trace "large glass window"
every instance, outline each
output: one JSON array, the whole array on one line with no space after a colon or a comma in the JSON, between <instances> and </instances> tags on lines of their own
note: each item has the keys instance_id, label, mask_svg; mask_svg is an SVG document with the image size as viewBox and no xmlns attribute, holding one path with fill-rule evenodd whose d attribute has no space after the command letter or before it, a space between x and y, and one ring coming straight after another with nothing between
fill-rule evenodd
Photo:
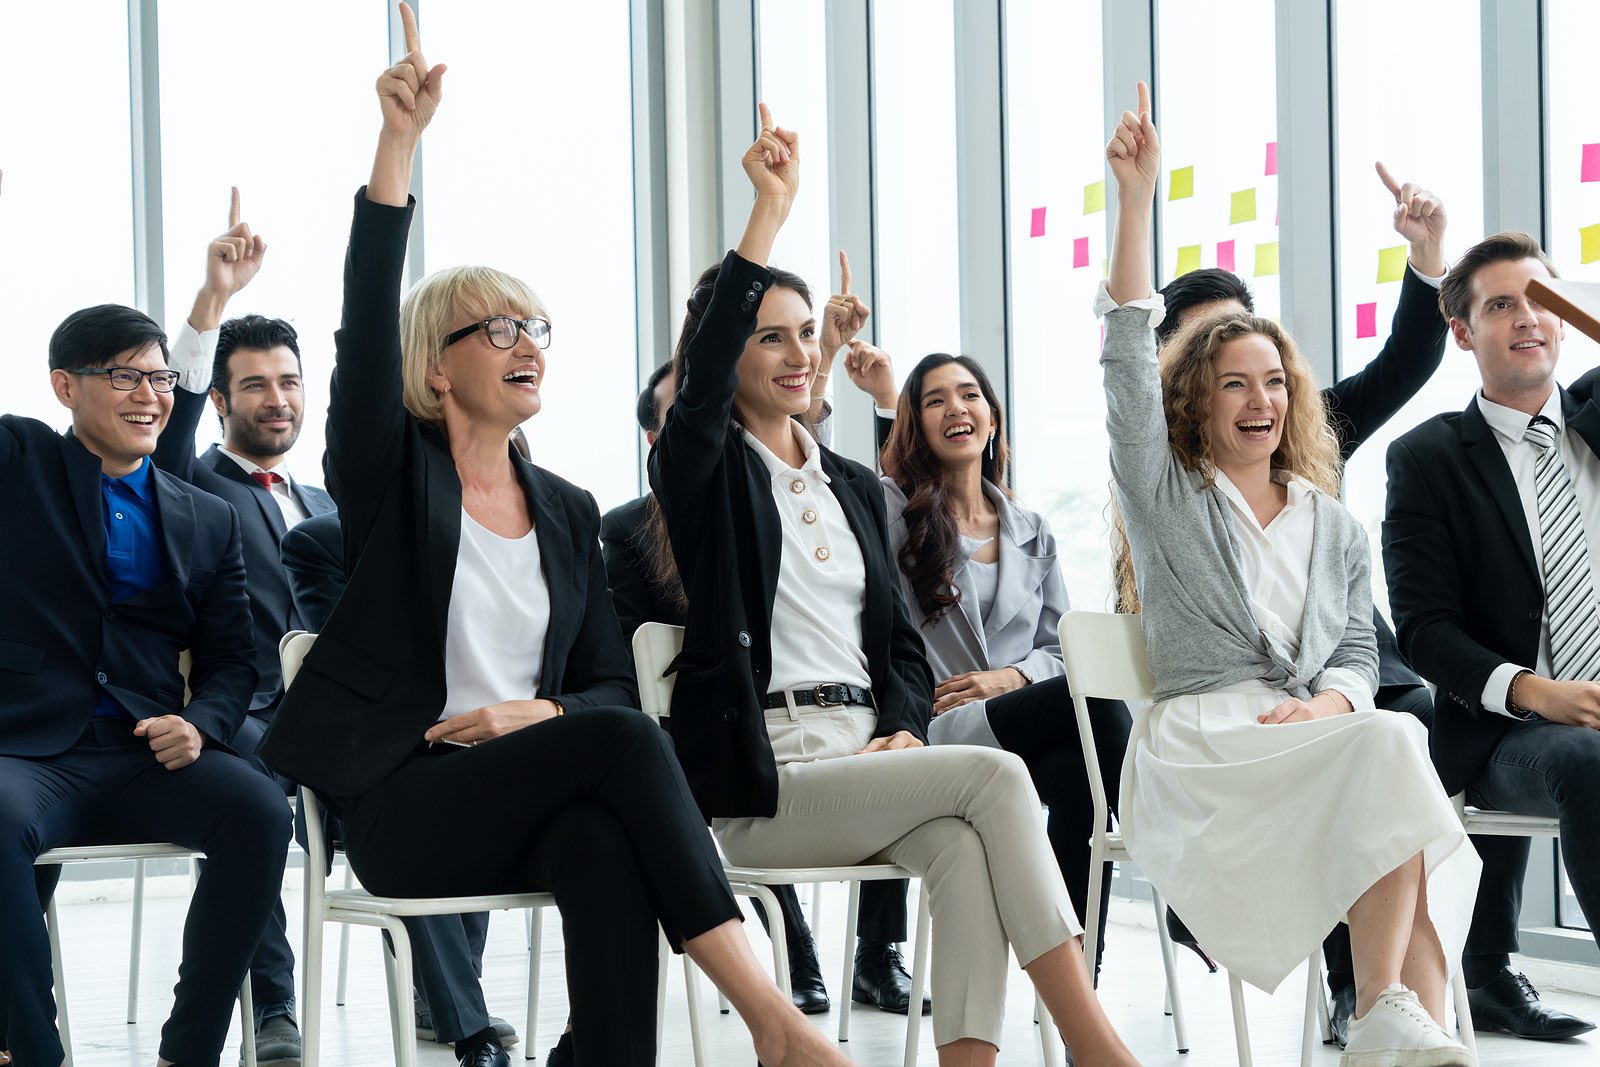
<instances>
[{"instance_id":1,"label":"large glass window","mask_svg":"<svg viewBox=\"0 0 1600 1067\"><path fill-rule=\"evenodd\" d=\"M931 352L959 352L961 343L959 215L956 151L954 21L954 0L933 0L923 3L880 3L874 5L873 62L876 205L878 247L877 302L874 308L880 345L894 356L896 375L901 380L918 359Z\"/></svg>"},{"instance_id":2,"label":"large glass window","mask_svg":"<svg viewBox=\"0 0 1600 1067\"><path fill-rule=\"evenodd\" d=\"M0 167L5 171L0 197L0 320L5 322L6 395L0 410L41 419L61 429L70 423L69 413L54 400L46 363L49 337L63 318L74 310L100 303L134 303L134 288L129 184L131 180L127 12L125 0L88 0L75 4L6 4L0 29L10 99L0 110Z\"/></svg>"},{"instance_id":3,"label":"large glass window","mask_svg":"<svg viewBox=\"0 0 1600 1067\"><path fill-rule=\"evenodd\" d=\"M343 260L355 192L368 176L380 116L373 83L387 62L387 17L382 4L324 4L309 0L282 0L270 7L213 3L209 0L162 0L160 12L163 190L167 330L174 337L186 319L203 276L208 242L226 229L230 185L241 188L242 218L269 242L261 274L229 305L228 316L256 313L291 321L299 334L306 388L303 430L288 462L299 476L319 483L334 333L340 318ZM304 78L231 78L227 91L219 91L215 59L219 42L248 41L254 56L291 56ZM197 433L201 447L221 437L216 419L206 416ZM452 100L440 126L458 117Z\"/></svg>"},{"instance_id":4,"label":"large glass window","mask_svg":"<svg viewBox=\"0 0 1600 1067\"><path fill-rule=\"evenodd\" d=\"M1098 357L1101 333L1091 308L1107 256L1100 0L1073 0L1054 4L1012 4L1007 7L1005 43L1008 167L1008 243L1011 259L1013 355L1011 438L1014 445L1014 483L1022 503L1046 516L1058 542L1058 554L1073 604L1089 610L1107 610L1111 583L1107 515L1110 480L1105 406ZM1068 62L1062 52L1063 41L1077 41Z\"/></svg>"},{"instance_id":5,"label":"large glass window","mask_svg":"<svg viewBox=\"0 0 1600 1067\"><path fill-rule=\"evenodd\" d=\"M1480 24L1478 8L1443 0L1339 0L1336 7L1337 168L1339 375L1362 370L1384 344L1397 303L1406 256L1405 243L1392 227L1394 200L1374 171L1380 159L1398 182L1413 181L1435 192L1445 204L1448 220L1445 251L1447 261L1478 239L1483 230L1481 72L1477 62L1453 64L1448 98L1458 106L1432 106L1423 122L1406 102L1442 99L1436 68L1414 63L1414 51L1392 29L1396 24L1429 26L1430 53L1475 58L1480 55ZM1443 365L1416 397L1350 459L1344 483L1346 504L1368 529L1372 549L1374 598L1387 615L1388 595L1382 569L1380 537L1386 494L1385 456L1390 442L1433 414L1465 406L1479 382L1473 358L1447 339Z\"/></svg>"},{"instance_id":6,"label":"large glass window","mask_svg":"<svg viewBox=\"0 0 1600 1067\"><path fill-rule=\"evenodd\" d=\"M475 262L510 272L529 283L550 309L553 328L540 414L526 425L535 461L593 492L603 510L638 495L637 427L632 414L637 389L630 24L627 4L507 4L476 0L426 6L422 26L429 60L448 63L445 105L424 139L425 260L428 270Z\"/></svg>"},{"instance_id":7,"label":"large glass window","mask_svg":"<svg viewBox=\"0 0 1600 1067\"><path fill-rule=\"evenodd\" d=\"M1236 0L1226 5L1169 0L1158 5L1158 65L1155 106L1162 144L1162 175L1157 194L1161 222L1157 285L1200 267L1222 267L1244 276L1254 293L1257 312L1271 317L1279 315L1275 0Z\"/></svg>"}]
</instances>

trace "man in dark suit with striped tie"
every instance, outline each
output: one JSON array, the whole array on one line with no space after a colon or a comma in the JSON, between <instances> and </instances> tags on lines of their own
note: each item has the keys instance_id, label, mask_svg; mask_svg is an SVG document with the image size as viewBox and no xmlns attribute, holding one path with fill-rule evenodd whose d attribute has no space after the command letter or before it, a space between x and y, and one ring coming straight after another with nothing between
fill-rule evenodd
<instances>
[{"instance_id":1,"label":"man in dark suit with striped tie","mask_svg":"<svg viewBox=\"0 0 1600 1067\"><path fill-rule=\"evenodd\" d=\"M1460 258L1441 286L1440 303L1457 346L1474 354L1483 385L1463 412L1437 415L1397 440L1388 451L1388 506L1383 528L1384 560L1401 650L1412 665L1438 687L1431 748L1444 787L1478 807L1560 819L1563 858L1580 905L1592 926L1600 920L1600 789L1600 612L1596 582L1600 551L1600 409L1591 397L1563 390L1554 377L1565 325L1525 293L1529 281L1556 273L1530 235L1508 231L1485 239ZM1565 1038L1594 1029L1593 1024L1545 1006L1524 977L1510 970L1508 953L1516 951L1522 875L1529 849L1526 838L1474 838L1485 864L1464 962L1474 1020L1479 1029L1503 1029L1535 1040Z\"/></svg>"}]
</instances>

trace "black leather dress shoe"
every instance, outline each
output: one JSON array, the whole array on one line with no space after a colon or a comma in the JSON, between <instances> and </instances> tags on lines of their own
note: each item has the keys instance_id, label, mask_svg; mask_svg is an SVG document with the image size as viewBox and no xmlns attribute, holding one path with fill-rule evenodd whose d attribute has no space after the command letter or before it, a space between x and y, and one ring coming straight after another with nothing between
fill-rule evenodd
<instances>
[{"instance_id":1,"label":"black leather dress shoe","mask_svg":"<svg viewBox=\"0 0 1600 1067\"><path fill-rule=\"evenodd\" d=\"M459 1056L458 1063L460 1067L511 1067L510 1058L498 1041L484 1040L475 1043Z\"/></svg>"},{"instance_id":2,"label":"black leather dress shoe","mask_svg":"<svg viewBox=\"0 0 1600 1067\"><path fill-rule=\"evenodd\" d=\"M1468 998L1473 1018L1474 1029L1482 1031L1508 1031L1519 1037L1536 1040L1561 1040L1595 1030L1595 1024L1572 1015L1543 1005L1537 992L1525 976L1506 967L1484 986L1468 989Z\"/></svg>"},{"instance_id":3,"label":"black leather dress shoe","mask_svg":"<svg viewBox=\"0 0 1600 1067\"><path fill-rule=\"evenodd\" d=\"M1342 1049L1347 1045L1349 1024L1356 1001L1356 991L1354 985L1343 988L1333 996L1330 1017L1331 1042Z\"/></svg>"},{"instance_id":4,"label":"black leather dress shoe","mask_svg":"<svg viewBox=\"0 0 1600 1067\"><path fill-rule=\"evenodd\" d=\"M888 943L860 941L856 950L852 1000L856 1003L875 1005L881 1011L907 1015L909 1008L911 981L897 947ZM921 1015L932 1014L931 998L925 993L923 997Z\"/></svg>"},{"instance_id":5,"label":"black leather dress shoe","mask_svg":"<svg viewBox=\"0 0 1600 1067\"><path fill-rule=\"evenodd\" d=\"M544 1067L575 1067L575 1059L558 1044L550 1049Z\"/></svg>"},{"instance_id":6,"label":"black leather dress shoe","mask_svg":"<svg viewBox=\"0 0 1600 1067\"><path fill-rule=\"evenodd\" d=\"M814 1015L827 1013L832 1007L822 977L813 939L809 935L802 940L789 945L789 963L792 1001L802 1014Z\"/></svg>"}]
</instances>

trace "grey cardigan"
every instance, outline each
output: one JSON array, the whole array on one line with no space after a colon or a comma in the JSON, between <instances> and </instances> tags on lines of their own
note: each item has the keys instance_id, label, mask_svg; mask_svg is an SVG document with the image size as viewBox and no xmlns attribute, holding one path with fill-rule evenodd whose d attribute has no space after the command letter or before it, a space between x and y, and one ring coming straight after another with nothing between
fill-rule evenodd
<instances>
[{"instance_id":1,"label":"grey cardigan","mask_svg":"<svg viewBox=\"0 0 1600 1067\"><path fill-rule=\"evenodd\" d=\"M1002 491L985 482L984 493L996 506L999 517L999 561L995 599L987 617L982 619L971 582L970 552L960 547L952 571L953 586L963 594L959 604L931 625L924 625L907 576L901 571L901 587L910 615L924 641L925 652L936 683L960 673L1017 666L1036 682L1064 674L1058 631L1060 618L1068 608L1068 598L1058 563L1054 539L1043 516L1015 505ZM931 744L970 744L1001 748L988 722L985 701L979 699L933 717L928 736ZM907 533L903 513L907 498L891 478L883 480L891 557L896 560Z\"/></svg>"},{"instance_id":2,"label":"grey cardigan","mask_svg":"<svg viewBox=\"0 0 1600 1067\"><path fill-rule=\"evenodd\" d=\"M1270 638L1255 624L1243 578L1236 532L1229 502L1219 487L1202 488L1202 475L1185 470L1169 447L1150 312L1127 306L1106 314L1106 337L1101 356L1107 401L1112 473L1128 533L1157 700L1211 691L1246 680L1259 680L1303 699L1320 690L1319 677L1327 667L1356 670L1376 691L1378 659L1372 613L1368 538L1363 528L1335 498L1316 492L1311 563L1298 656Z\"/></svg>"}]
</instances>

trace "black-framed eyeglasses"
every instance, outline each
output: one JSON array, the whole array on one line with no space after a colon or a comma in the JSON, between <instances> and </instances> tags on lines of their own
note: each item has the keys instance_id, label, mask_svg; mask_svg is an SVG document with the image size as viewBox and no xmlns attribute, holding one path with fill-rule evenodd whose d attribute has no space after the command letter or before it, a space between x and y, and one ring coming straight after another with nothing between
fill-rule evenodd
<instances>
[{"instance_id":1,"label":"black-framed eyeglasses","mask_svg":"<svg viewBox=\"0 0 1600 1067\"><path fill-rule=\"evenodd\" d=\"M511 349L515 347L521 333L526 332L540 350L549 348L551 337L551 323L542 317L522 319L502 315L489 317L453 332L444 338L442 347L447 347L481 329L485 331L491 344L498 349Z\"/></svg>"},{"instance_id":2,"label":"black-framed eyeglasses","mask_svg":"<svg viewBox=\"0 0 1600 1067\"><path fill-rule=\"evenodd\" d=\"M153 390L159 393L171 393L180 379L180 372L168 369L145 371L130 367L75 368L71 373L81 376L105 376L114 390L129 392L137 390L143 380L148 379Z\"/></svg>"}]
</instances>

